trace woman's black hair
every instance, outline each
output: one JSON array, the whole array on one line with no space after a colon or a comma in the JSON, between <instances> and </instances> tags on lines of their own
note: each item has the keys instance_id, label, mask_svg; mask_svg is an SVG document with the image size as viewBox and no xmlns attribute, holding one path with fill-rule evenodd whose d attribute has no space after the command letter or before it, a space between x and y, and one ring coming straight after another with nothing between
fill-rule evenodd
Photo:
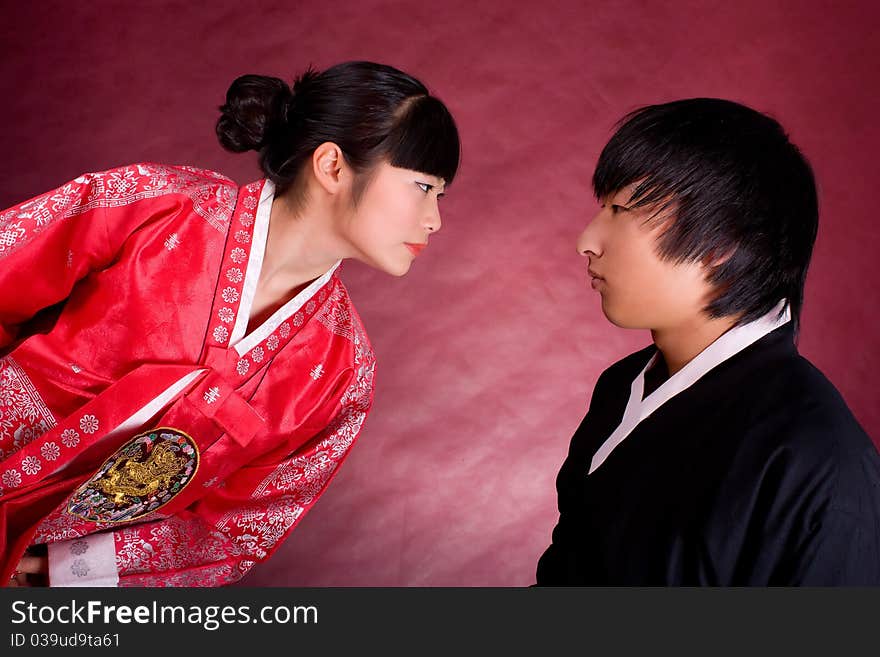
<instances>
[{"instance_id":1,"label":"woman's black hair","mask_svg":"<svg viewBox=\"0 0 880 657\"><path fill-rule=\"evenodd\" d=\"M364 61L340 63L321 72L310 69L296 79L291 88L280 78L257 75L244 75L232 82L216 126L217 137L223 147L234 152L258 150L261 169L281 193L294 184L303 165L320 144L331 141L340 147L348 163L358 174L367 173L381 160L387 160L391 165L414 170L444 179L447 185L451 183L459 166L460 146L456 124L446 106L417 79L390 66Z\"/></svg>"},{"instance_id":2,"label":"woman's black hair","mask_svg":"<svg viewBox=\"0 0 880 657\"><path fill-rule=\"evenodd\" d=\"M702 261L713 264L708 279L716 293L705 310L712 317L739 316L739 325L767 314L781 299L787 299L796 331L799 325L806 275L818 229L818 204L814 175L808 162L775 119L740 104L722 99L694 98L640 108L624 117L602 152L593 177L593 191L601 201L629 185L636 184L629 200L633 207L650 206L672 209L672 217L658 241L659 256L675 262Z\"/></svg>"}]
</instances>

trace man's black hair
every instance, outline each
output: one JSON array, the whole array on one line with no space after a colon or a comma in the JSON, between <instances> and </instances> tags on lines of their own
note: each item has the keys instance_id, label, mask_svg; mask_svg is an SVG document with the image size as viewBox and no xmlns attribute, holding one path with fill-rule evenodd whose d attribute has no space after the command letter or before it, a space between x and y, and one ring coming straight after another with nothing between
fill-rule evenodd
<instances>
[{"instance_id":1,"label":"man's black hair","mask_svg":"<svg viewBox=\"0 0 880 657\"><path fill-rule=\"evenodd\" d=\"M658 241L658 252L663 258L677 262L694 261L714 262L708 279L716 292L705 310L711 317L740 316L738 323L747 323L769 312L782 299L787 299L796 331L799 325L806 275L818 227L818 204L814 177L810 165L776 120L741 104L722 99L696 98L643 107L625 116L601 154L592 181L597 198L602 200L636 182L630 201L631 207L652 206L672 209L672 217Z\"/></svg>"}]
</instances>

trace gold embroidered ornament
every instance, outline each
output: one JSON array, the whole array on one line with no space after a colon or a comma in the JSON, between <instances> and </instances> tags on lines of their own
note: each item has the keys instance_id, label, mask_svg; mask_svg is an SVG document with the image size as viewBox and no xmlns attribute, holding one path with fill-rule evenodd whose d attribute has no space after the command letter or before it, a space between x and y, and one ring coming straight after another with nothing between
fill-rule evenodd
<instances>
[{"instance_id":1,"label":"gold embroidered ornament","mask_svg":"<svg viewBox=\"0 0 880 657\"><path fill-rule=\"evenodd\" d=\"M101 466L95 475L78 487L68 502L68 512L88 520L102 522L122 522L137 519L162 507L182 491L192 479L197 471L199 458L197 446L191 437L176 429L163 427L139 434L123 446Z\"/></svg>"}]
</instances>

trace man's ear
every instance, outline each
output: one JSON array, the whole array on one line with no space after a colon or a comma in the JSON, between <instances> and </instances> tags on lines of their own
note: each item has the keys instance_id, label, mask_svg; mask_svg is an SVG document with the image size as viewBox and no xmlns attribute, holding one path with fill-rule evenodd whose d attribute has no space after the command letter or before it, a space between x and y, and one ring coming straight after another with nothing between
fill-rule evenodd
<instances>
[{"instance_id":1,"label":"man's ear","mask_svg":"<svg viewBox=\"0 0 880 657\"><path fill-rule=\"evenodd\" d=\"M339 146L332 142L324 142L314 150L311 160L313 173L318 183L330 194L339 194L351 181L351 171Z\"/></svg>"}]
</instances>

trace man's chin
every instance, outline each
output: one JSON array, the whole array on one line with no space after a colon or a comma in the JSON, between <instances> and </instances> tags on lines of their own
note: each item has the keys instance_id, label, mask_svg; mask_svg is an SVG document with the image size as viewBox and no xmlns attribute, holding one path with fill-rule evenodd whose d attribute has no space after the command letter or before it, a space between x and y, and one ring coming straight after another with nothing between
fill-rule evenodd
<instances>
[{"instance_id":1,"label":"man's chin","mask_svg":"<svg viewBox=\"0 0 880 657\"><path fill-rule=\"evenodd\" d=\"M631 317L626 313L609 306L603 298L602 309L603 313L608 321L619 328L628 329L642 329L646 328L643 322L639 322L636 317Z\"/></svg>"}]
</instances>

